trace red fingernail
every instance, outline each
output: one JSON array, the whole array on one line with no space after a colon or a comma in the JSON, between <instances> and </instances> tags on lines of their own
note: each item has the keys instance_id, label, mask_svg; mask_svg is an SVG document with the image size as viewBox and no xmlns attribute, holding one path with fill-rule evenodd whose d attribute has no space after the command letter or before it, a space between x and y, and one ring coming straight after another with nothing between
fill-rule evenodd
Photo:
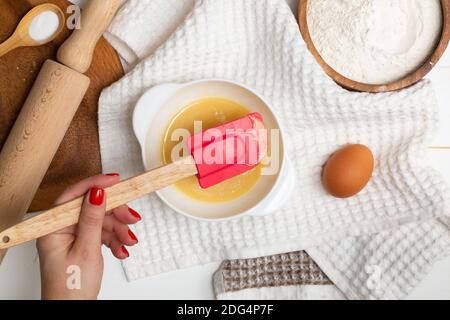
<instances>
[{"instance_id":1,"label":"red fingernail","mask_svg":"<svg viewBox=\"0 0 450 320\"><path fill-rule=\"evenodd\" d=\"M124 254L128 257L131 255L129 253L125 246L122 246L121 249Z\"/></svg>"},{"instance_id":2,"label":"red fingernail","mask_svg":"<svg viewBox=\"0 0 450 320\"><path fill-rule=\"evenodd\" d=\"M128 233L129 235L132 240L138 242L138 239L134 233L130 230L128 230Z\"/></svg>"},{"instance_id":3,"label":"red fingernail","mask_svg":"<svg viewBox=\"0 0 450 320\"><path fill-rule=\"evenodd\" d=\"M118 177L121 175L118 173L108 173L110 174L106 174L106 176L113 177Z\"/></svg>"},{"instance_id":4,"label":"red fingernail","mask_svg":"<svg viewBox=\"0 0 450 320\"><path fill-rule=\"evenodd\" d=\"M136 211L130 208L127 210L129 211L131 215L140 220L142 220L142 218L140 214Z\"/></svg>"},{"instance_id":5,"label":"red fingernail","mask_svg":"<svg viewBox=\"0 0 450 320\"><path fill-rule=\"evenodd\" d=\"M95 206L99 206L103 204L105 194L103 189L94 187L96 188L91 188L89 200L91 204Z\"/></svg>"}]
</instances>

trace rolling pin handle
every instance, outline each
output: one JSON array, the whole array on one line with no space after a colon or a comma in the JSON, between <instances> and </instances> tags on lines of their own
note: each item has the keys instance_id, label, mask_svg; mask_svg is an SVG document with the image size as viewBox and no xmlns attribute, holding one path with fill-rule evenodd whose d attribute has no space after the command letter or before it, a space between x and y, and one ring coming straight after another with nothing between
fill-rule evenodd
<instances>
[{"instance_id":1,"label":"rolling pin handle","mask_svg":"<svg viewBox=\"0 0 450 320\"><path fill-rule=\"evenodd\" d=\"M83 12L80 29L75 30L59 49L57 56L58 61L72 69L82 73L87 72L92 62L96 45L98 41L109 26L117 11L121 2L118 0L90 0Z\"/></svg>"}]
</instances>

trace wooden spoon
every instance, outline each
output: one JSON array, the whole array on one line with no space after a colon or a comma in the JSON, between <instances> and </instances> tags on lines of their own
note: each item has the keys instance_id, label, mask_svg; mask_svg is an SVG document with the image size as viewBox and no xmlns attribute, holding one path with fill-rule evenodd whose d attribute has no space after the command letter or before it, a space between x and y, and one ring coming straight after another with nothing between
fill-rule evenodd
<instances>
[{"instance_id":1,"label":"wooden spoon","mask_svg":"<svg viewBox=\"0 0 450 320\"><path fill-rule=\"evenodd\" d=\"M53 4L48 3L37 6L30 10L20 22L12 36L0 45L0 57L13 50L19 47L30 46L38 46L43 45L52 41L62 30L64 26L65 16L61 9L57 6ZM43 40L39 41L34 39L30 36L29 32L33 19L45 12L53 12L58 15L59 21L59 26L57 30L49 37Z\"/></svg>"}]
</instances>

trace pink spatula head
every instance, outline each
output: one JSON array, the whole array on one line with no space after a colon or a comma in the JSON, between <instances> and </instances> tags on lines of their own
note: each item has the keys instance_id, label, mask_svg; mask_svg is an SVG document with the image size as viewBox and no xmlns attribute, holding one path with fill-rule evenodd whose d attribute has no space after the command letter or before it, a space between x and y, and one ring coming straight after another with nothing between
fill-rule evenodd
<instances>
[{"instance_id":1,"label":"pink spatula head","mask_svg":"<svg viewBox=\"0 0 450 320\"><path fill-rule=\"evenodd\" d=\"M231 178L242 174L256 167L262 160L267 152L267 135L262 116L258 113L254 113L237 120L209 130L191 136L188 142L188 148L195 161L198 171L198 177L199 183L202 188L209 188Z\"/></svg>"}]
</instances>

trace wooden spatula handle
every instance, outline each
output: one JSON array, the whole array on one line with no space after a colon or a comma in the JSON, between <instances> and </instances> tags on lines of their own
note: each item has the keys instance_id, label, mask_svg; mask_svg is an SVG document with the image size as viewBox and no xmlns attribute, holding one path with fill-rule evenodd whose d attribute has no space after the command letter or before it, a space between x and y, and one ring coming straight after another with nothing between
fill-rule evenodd
<instances>
[{"instance_id":1,"label":"wooden spatula handle","mask_svg":"<svg viewBox=\"0 0 450 320\"><path fill-rule=\"evenodd\" d=\"M120 0L89 0L87 6L83 11L80 29L75 30L60 48L57 55L58 61L75 70L81 73L85 73L89 68L92 62L95 48L98 41L110 24L120 5Z\"/></svg>"},{"instance_id":2,"label":"wooden spatula handle","mask_svg":"<svg viewBox=\"0 0 450 320\"><path fill-rule=\"evenodd\" d=\"M193 159L189 157L125 181L105 190L106 194L107 212L137 199L143 196L171 185L178 181L197 174L197 168ZM65 204L61 205L33 218L27 220L1 233L0 234L0 249L5 249L36 239L77 223L79 219L81 207L83 203L83 196Z\"/></svg>"}]
</instances>

